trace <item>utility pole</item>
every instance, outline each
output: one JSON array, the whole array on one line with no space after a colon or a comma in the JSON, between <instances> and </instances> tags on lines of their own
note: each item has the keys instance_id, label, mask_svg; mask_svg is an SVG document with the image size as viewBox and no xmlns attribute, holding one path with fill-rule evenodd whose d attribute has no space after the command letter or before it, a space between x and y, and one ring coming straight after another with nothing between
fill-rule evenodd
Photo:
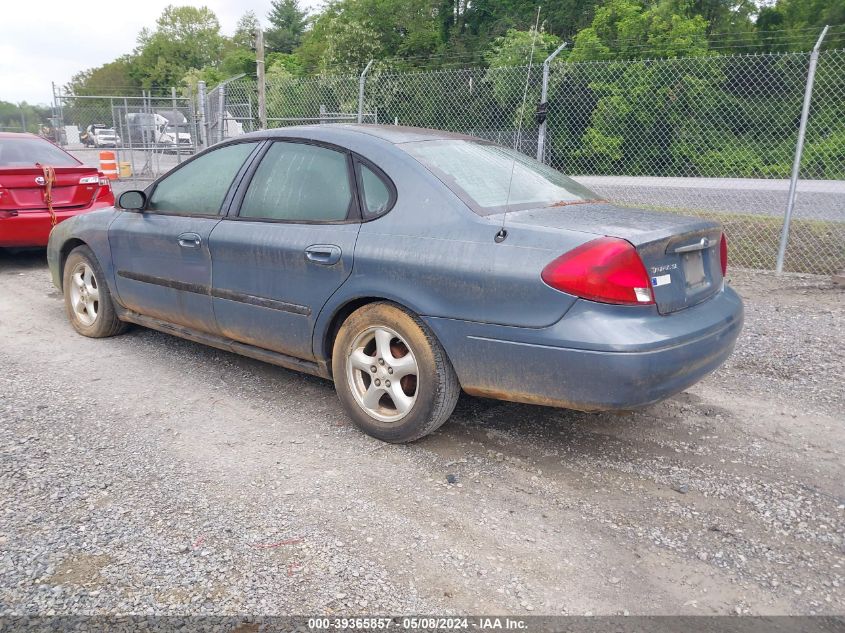
<instances>
[{"instance_id":1,"label":"utility pole","mask_svg":"<svg viewBox=\"0 0 845 633\"><path fill-rule=\"evenodd\" d=\"M255 33L256 61L257 87L259 129L263 130L267 128L266 91L265 78L265 54L263 32L262 28L259 26Z\"/></svg>"}]
</instances>

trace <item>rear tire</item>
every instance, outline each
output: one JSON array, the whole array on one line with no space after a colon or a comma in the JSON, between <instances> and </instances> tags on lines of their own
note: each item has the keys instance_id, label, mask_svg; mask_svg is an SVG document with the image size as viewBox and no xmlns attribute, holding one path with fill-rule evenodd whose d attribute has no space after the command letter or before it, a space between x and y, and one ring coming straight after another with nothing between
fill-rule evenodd
<instances>
[{"instance_id":1,"label":"rear tire","mask_svg":"<svg viewBox=\"0 0 845 633\"><path fill-rule=\"evenodd\" d=\"M421 320L393 304L381 302L366 305L350 315L340 328L333 348L332 371L338 396L355 425L365 433L383 441L395 443L410 442L429 434L445 423L455 408L460 392L460 386L453 368L442 347L428 328Z\"/></svg>"},{"instance_id":2,"label":"rear tire","mask_svg":"<svg viewBox=\"0 0 845 633\"><path fill-rule=\"evenodd\" d=\"M77 332L87 337L98 338L110 337L122 333L127 325L119 320L102 270L89 246L81 245L72 250L65 262L63 276L63 290L67 315L71 324Z\"/></svg>"}]
</instances>

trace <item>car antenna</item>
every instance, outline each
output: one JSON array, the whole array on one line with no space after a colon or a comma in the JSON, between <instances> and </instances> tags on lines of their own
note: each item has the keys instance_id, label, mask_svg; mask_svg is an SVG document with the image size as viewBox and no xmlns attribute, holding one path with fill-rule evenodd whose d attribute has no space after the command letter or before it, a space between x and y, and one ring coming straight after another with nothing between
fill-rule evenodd
<instances>
[{"instance_id":1,"label":"car antenna","mask_svg":"<svg viewBox=\"0 0 845 633\"><path fill-rule=\"evenodd\" d=\"M518 152L521 145L521 132L528 89L533 62L533 57L538 31L541 5L538 5L537 10L532 41L529 58L529 62L523 96L519 114L519 122L514 150ZM514 155L509 181L505 209L502 219L502 224L499 231L494 238L495 242L499 243L505 240L507 236L507 231L505 227L506 218L509 211L509 203L516 162L516 158Z\"/></svg>"}]
</instances>

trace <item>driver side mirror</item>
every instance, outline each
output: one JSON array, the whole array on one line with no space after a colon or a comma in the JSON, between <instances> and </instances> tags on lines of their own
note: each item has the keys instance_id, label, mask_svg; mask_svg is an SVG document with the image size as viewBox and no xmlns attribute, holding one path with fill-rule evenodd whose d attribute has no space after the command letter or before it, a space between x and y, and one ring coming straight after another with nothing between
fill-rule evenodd
<instances>
[{"instance_id":1,"label":"driver side mirror","mask_svg":"<svg viewBox=\"0 0 845 633\"><path fill-rule=\"evenodd\" d=\"M118 199L118 206L122 209L130 211L139 211L145 208L147 201L146 195L143 191L135 190L129 190L121 194Z\"/></svg>"}]
</instances>

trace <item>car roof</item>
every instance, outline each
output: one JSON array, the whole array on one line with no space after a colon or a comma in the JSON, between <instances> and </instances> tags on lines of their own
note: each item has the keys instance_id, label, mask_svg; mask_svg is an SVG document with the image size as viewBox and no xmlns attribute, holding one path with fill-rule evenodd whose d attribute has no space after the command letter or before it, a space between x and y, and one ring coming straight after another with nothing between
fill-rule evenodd
<instances>
[{"instance_id":1,"label":"car roof","mask_svg":"<svg viewBox=\"0 0 845 633\"><path fill-rule=\"evenodd\" d=\"M0 132L0 138L15 138L24 137L40 139L43 137L30 133L26 132Z\"/></svg>"},{"instance_id":2,"label":"car roof","mask_svg":"<svg viewBox=\"0 0 845 633\"><path fill-rule=\"evenodd\" d=\"M458 140L479 140L474 137L446 131L432 129L390 125L362 124L339 124L321 125L320 124L279 128L253 133L245 136L279 137L277 138L294 137L301 134L309 134L319 130L322 136L331 135L332 130L340 132L365 134L393 144L399 144L418 141L443 140L447 139Z\"/></svg>"}]
</instances>

